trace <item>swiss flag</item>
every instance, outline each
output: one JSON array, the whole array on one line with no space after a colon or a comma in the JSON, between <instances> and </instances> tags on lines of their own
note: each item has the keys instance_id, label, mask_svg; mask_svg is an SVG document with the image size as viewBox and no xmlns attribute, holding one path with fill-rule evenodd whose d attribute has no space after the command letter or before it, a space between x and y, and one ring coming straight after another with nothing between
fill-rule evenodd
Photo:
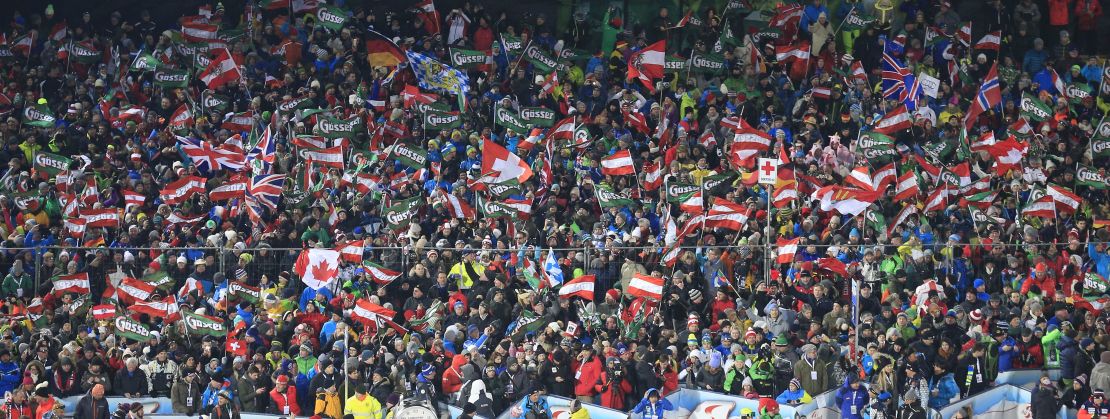
<instances>
[{"instance_id":1,"label":"swiss flag","mask_svg":"<svg viewBox=\"0 0 1110 419\"><path fill-rule=\"evenodd\" d=\"M243 341L239 339L233 338L229 336L226 343L225 347L226 351L237 356L246 356L248 352L248 345Z\"/></svg>"},{"instance_id":2,"label":"swiss flag","mask_svg":"<svg viewBox=\"0 0 1110 419\"><path fill-rule=\"evenodd\" d=\"M509 152L507 149L487 139L482 143L483 156L481 169L483 174L494 177L490 183L500 183L511 179L515 179L522 183L528 180L534 174L527 163L514 154Z\"/></svg>"},{"instance_id":3,"label":"swiss flag","mask_svg":"<svg viewBox=\"0 0 1110 419\"><path fill-rule=\"evenodd\" d=\"M338 273L340 253L337 251L329 249L304 249L300 254L294 265L294 270L304 283L309 287L317 290L328 286L335 281Z\"/></svg>"}]
</instances>

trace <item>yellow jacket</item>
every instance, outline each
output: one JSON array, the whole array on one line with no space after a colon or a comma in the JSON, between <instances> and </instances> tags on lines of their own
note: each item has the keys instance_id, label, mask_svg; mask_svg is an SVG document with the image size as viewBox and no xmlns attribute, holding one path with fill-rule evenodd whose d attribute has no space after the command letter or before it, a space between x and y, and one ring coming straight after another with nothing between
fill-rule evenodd
<instances>
[{"instance_id":1,"label":"yellow jacket","mask_svg":"<svg viewBox=\"0 0 1110 419\"><path fill-rule=\"evenodd\" d=\"M485 267L476 262L472 263L471 268L476 276L472 277L464 266L465 262L459 262L454 265L448 274L449 278L455 278L457 285L460 289L470 289L473 285L485 271Z\"/></svg>"},{"instance_id":2,"label":"yellow jacket","mask_svg":"<svg viewBox=\"0 0 1110 419\"><path fill-rule=\"evenodd\" d=\"M314 415L317 415L327 417L334 419L341 419L343 415L343 411L340 398L337 393L329 393L325 391L321 391L316 394L316 398L314 410Z\"/></svg>"},{"instance_id":3,"label":"yellow jacket","mask_svg":"<svg viewBox=\"0 0 1110 419\"><path fill-rule=\"evenodd\" d=\"M353 415L355 419L382 419L384 412L381 403L373 397L367 394L363 400L359 400L359 394L346 399L344 413Z\"/></svg>"},{"instance_id":4,"label":"yellow jacket","mask_svg":"<svg viewBox=\"0 0 1110 419\"><path fill-rule=\"evenodd\" d=\"M590 415L586 408L581 408L576 411L572 412L569 419L590 419Z\"/></svg>"}]
</instances>

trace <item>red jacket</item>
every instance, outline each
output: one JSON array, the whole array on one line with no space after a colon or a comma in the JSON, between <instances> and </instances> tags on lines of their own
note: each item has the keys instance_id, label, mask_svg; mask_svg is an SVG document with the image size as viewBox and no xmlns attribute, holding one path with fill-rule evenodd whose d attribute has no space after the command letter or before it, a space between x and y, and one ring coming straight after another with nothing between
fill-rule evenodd
<instances>
[{"instance_id":1,"label":"red jacket","mask_svg":"<svg viewBox=\"0 0 1110 419\"><path fill-rule=\"evenodd\" d=\"M720 318L724 315L725 310L730 309L736 310L735 302L729 299L720 300L715 298L714 299L711 305L711 325L715 326Z\"/></svg>"},{"instance_id":2,"label":"red jacket","mask_svg":"<svg viewBox=\"0 0 1110 419\"><path fill-rule=\"evenodd\" d=\"M600 404L605 407L617 410L625 410L625 395L629 394L632 390L632 386L627 379L622 379L617 383L608 383L609 380L606 372L602 372L599 381L595 386L595 391L600 394Z\"/></svg>"},{"instance_id":3,"label":"red jacket","mask_svg":"<svg viewBox=\"0 0 1110 419\"><path fill-rule=\"evenodd\" d=\"M1069 24L1069 5L1073 0L1048 0L1049 18L1049 23L1053 26L1065 26Z\"/></svg>"},{"instance_id":4,"label":"red jacket","mask_svg":"<svg viewBox=\"0 0 1110 419\"><path fill-rule=\"evenodd\" d=\"M273 410L279 414L286 414L285 410L288 405L290 415L297 416L301 414L299 406L296 399L296 390L292 385L288 385L284 394L278 391L276 388L270 391L269 395L271 399Z\"/></svg>"},{"instance_id":5,"label":"red jacket","mask_svg":"<svg viewBox=\"0 0 1110 419\"><path fill-rule=\"evenodd\" d=\"M465 355L454 355L451 366L443 374L441 380L441 386L444 393L449 394L458 392L461 388L463 381L461 367L469 361Z\"/></svg>"},{"instance_id":6,"label":"red jacket","mask_svg":"<svg viewBox=\"0 0 1110 419\"><path fill-rule=\"evenodd\" d=\"M1021 291L1022 294L1026 294L1031 288L1034 285L1038 286L1042 291L1042 295L1045 299L1050 301L1055 300L1056 282L1051 276L1046 274L1043 278L1039 278L1035 274L1031 274L1026 281L1022 284Z\"/></svg>"},{"instance_id":7,"label":"red jacket","mask_svg":"<svg viewBox=\"0 0 1110 419\"><path fill-rule=\"evenodd\" d=\"M1084 31L1092 31L1096 29L1098 19L1102 13L1100 2L1099 0L1076 0L1076 4L1073 11L1076 15L1077 19L1078 29Z\"/></svg>"},{"instance_id":8,"label":"red jacket","mask_svg":"<svg viewBox=\"0 0 1110 419\"><path fill-rule=\"evenodd\" d=\"M1013 368L1018 369L1028 369L1041 368L1044 364L1044 357L1042 345L1035 338L1028 343L1018 338L1017 347L1019 355L1013 359Z\"/></svg>"},{"instance_id":9,"label":"red jacket","mask_svg":"<svg viewBox=\"0 0 1110 419\"><path fill-rule=\"evenodd\" d=\"M595 356L586 361L579 363L575 369L575 381L574 392L576 396L592 396L598 393L595 386L601 378L603 371L603 367L601 361Z\"/></svg>"}]
</instances>

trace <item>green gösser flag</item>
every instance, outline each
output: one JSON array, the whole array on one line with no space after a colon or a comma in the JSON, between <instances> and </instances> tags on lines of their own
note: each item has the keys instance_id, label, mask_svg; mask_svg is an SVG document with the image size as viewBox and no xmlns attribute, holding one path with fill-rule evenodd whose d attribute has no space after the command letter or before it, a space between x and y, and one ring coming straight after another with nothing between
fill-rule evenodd
<instances>
[{"instance_id":1,"label":"green g\u00f6sser flag","mask_svg":"<svg viewBox=\"0 0 1110 419\"><path fill-rule=\"evenodd\" d=\"M455 128L461 125L461 115L457 112L445 112L429 109L424 115L424 124L426 129L433 130L442 130Z\"/></svg>"},{"instance_id":2,"label":"green g\u00f6sser flag","mask_svg":"<svg viewBox=\"0 0 1110 419\"><path fill-rule=\"evenodd\" d=\"M469 68L474 68L486 63L487 58L484 52L473 50L454 48L450 48L449 53L452 65L456 67Z\"/></svg>"},{"instance_id":3,"label":"green g\u00f6sser flag","mask_svg":"<svg viewBox=\"0 0 1110 419\"><path fill-rule=\"evenodd\" d=\"M34 156L34 167L36 171L47 173L52 177L63 171L68 170L72 160L63 156L51 153L39 151Z\"/></svg>"},{"instance_id":4,"label":"green g\u00f6sser flag","mask_svg":"<svg viewBox=\"0 0 1110 419\"><path fill-rule=\"evenodd\" d=\"M1021 99L1020 106L1020 111L1021 115L1025 116L1029 119L1037 122L1041 122L1051 117L1053 113L1050 107L1034 96L1023 92Z\"/></svg>"},{"instance_id":5,"label":"green g\u00f6sser flag","mask_svg":"<svg viewBox=\"0 0 1110 419\"><path fill-rule=\"evenodd\" d=\"M182 311L185 328L190 334L206 335L216 337L223 337L227 335L228 331L222 320L218 318L197 314L187 311Z\"/></svg>"},{"instance_id":6,"label":"green g\u00f6sser flag","mask_svg":"<svg viewBox=\"0 0 1110 419\"><path fill-rule=\"evenodd\" d=\"M236 282L229 282L228 289L230 294L250 303L257 303L261 298L261 293L260 288L247 286L247 285Z\"/></svg>"},{"instance_id":7,"label":"green g\u00f6sser flag","mask_svg":"<svg viewBox=\"0 0 1110 419\"><path fill-rule=\"evenodd\" d=\"M1076 174L1076 182L1079 184L1098 189L1107 189L1106 177L1101 172L1084 165L1079 165Z\"/></svg>"},{"instance_id":8,"label":"green g\u00f6sser flag","mask_svg":"<svg viewBox=\"0 0 1110 419\"><path fill-rule=\"evenodd\" d=\"M144 325L139 322L127 317L120 316L115 318L114 324L117 334L122 337L145 343L151 338L151 331L147 329Z\"/></svg>"},{"instance_id":9,"label":"green g\u00f6sser flag","mask_svg":"<svg viewBox=\"0 0 1110 419\"><path fill-rule=\"evenodd\" d=\"M499 105L495 110L495 124L500 125L513 131L519 133L526 133L525 123L520 118L518 114L511 109Z\"/></svg>"},{"instance_id":10,"label":"green g\u00f6sser flag","mask_svg":"<svg viewBox=\"0 0 1110 419\"><path fill-rule=\"evenodd\" d=\"M543 73L549 73L553 70L558 67L558 62L551 56L540 48L538 44L532 43L524 52L524 58L535 66Z\"/></svg>"},{"instance_id":11,"label":"green g\u00f6sser flag","mask_svg":"<svg viewBox=\"0 0 1110 419\"><path fill-rule=\"evenodd\" d=\"M603 208L630 206L634 204L634 202L627 193L614 192L608 185L602 184L598 184L594 190L600 206Z\"/></svg>"},{"instance_id":12,"label":"green g\u00f6sser flag","mask_svg":"<svg viewBox=\"0 0 1110 419\"><path fill-rule=\"evenodd\" d=\"M716 74L724 72L725 68L725 62L722 55L715 54L696 54L691 57L690 63L691 71L708 74Z\"/></svg>"},{"instance_id":13,"label":"green g\u00f6sser flag","mask_svg":"<svg viewBox=\"0 0 1110 419\"><path fill-rule=\"evenodd\" d=\"M542 107L525 107L520 110L520 119L526 124L530 124L535 127L549 127L553 126L556 118L555 112L549 109Z\"/></svg>"},{"instance_id":14,"label":"green g\u00f6sser flag","mask_svg":"<svg viewBox=\"0 0 1110 419\"><path fill-rule=\"evenodd\" d=\"M183 70L161 69L155 71L153 84L157 87L168 88L182 88L187 86L190 79L189 71Z\"/></svg>"},{"instance_id":15,"label":"green g\u00f6sser flag","mask_svg":"<svg viewBox=\"0 0 1110 419\"><path fill-rule=\"evenodd\" d=\"M866 132L860 136L860 140L857 144L857 149L862 156L866 159L876 159L888 157L892 158L897 157L898 153L894 148L894 140L887 136L876 132Z\"/></svg>"},{"instance_id":16,"label":"green g\u00f6sser flag","mask_svg":"<svg viewBox=\"0 0 1110 419\"><path fill-rule=\"evenodd\" d=\"M522 40L518 37L516 37L502 33L501 36L501 43L505 51L510 54L516 54L520 52L523 48Z\"/></svg>"},{"instance_id":17,"label":"green g\u00f6sser flag","mask_svg":"<svg viewBox=\"0 0 1110 419\"><path fill-rule=\"evenodd\" d=\"M418 170L425 167L428 159L426 151L417 147L413 147L399 142L394 145L391 153L392 157L406 166Z\"/></svg>"},{"instance_id":18,"label":"green g\u00f6sser flag","mask_svg":"<svg viewBox=\"0 0 1110 419\"><path fill-rule=\"evenodd\" d=\"M167 292L173 290L174 282L172 278L164 271L160 271L155 273L147 275L141 278L142 282L155 286L159 290Z\"/></svg>"},{"instance_id":19,"label":"green g\u00f6sser flag","mask_svg":"<svg viewBox=\"0 0 1110 419\"><path fill-rule=\"evenodd\" d=\"M24 123L28 125L43 128L53 127L56 121L55 117L51 111L45 103L29 106L24 109L23 116Z\"/></svg>"},{"instance_id":20,"label":"green g\u00f6sser flag","mask_svg":"<svg viewBox=\"0 0 1110 419\"><path fill-rule=\"evenodd\" d=\"M1090 140L1090 146L1092 155L1099 157L1110 156L1110 122L1104 117L1095 129L1095 131Z\"/></svg>"},{"instance_id":21,"label":"green g\u00f6sser flag","mask_svg":"<svg viewBox=\"0 0 1110 419\"><path fill-rule=\"evenodd\" d=\"M351 138L355 136L362 126L361 120L357 115L347 120L343 120L327 117L318 118L319 120L315 128L318 134L329 139L340 138Z\"/></svg>"},{"instance_id":22,"label":"green g\u00f6sser flag","mask_svg":"<svg viewBox=\"0 0 1110 419\"><path fill-rule=\"evenodd\" d=\"M672 183L667 185L666 190L666 200L669 202L673 202L677 203L682 202L690 198L694 194L700 191L701 187L700 185L679 183Z\"/></svg>"},{"instance_id":23,"label":"green g\u00f6sser flag","mask_svg":"<svg viewBox=\"0 0 1110 419\"><path fill-rule=\"evenodd\" d=\"M321 25L333 31L337 31L341 29L347 21L348 17L346 11L336 6L331 6L321 5L317 11L316 17Z\"/></svg>"}]
</instances>

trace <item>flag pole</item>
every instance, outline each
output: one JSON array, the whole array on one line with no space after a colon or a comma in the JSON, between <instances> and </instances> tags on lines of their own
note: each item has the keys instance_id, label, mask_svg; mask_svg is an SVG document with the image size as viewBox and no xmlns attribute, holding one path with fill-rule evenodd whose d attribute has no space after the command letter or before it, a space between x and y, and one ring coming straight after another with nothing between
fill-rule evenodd
<instances>
[{"instance_id":1,"label":"flag pole","mask_svg":"<svg viewBox=\"0 0 1110 419\"><path fill-rule=\"evenodd\" d=\"M349 353L349 340L350 332L346 330L344 332L344 352L343 356L344 362L344 402L350 397L349 393L350 389L349 383L348 364L350 357L346 355Z\"/></svg>"}]
</instances>

